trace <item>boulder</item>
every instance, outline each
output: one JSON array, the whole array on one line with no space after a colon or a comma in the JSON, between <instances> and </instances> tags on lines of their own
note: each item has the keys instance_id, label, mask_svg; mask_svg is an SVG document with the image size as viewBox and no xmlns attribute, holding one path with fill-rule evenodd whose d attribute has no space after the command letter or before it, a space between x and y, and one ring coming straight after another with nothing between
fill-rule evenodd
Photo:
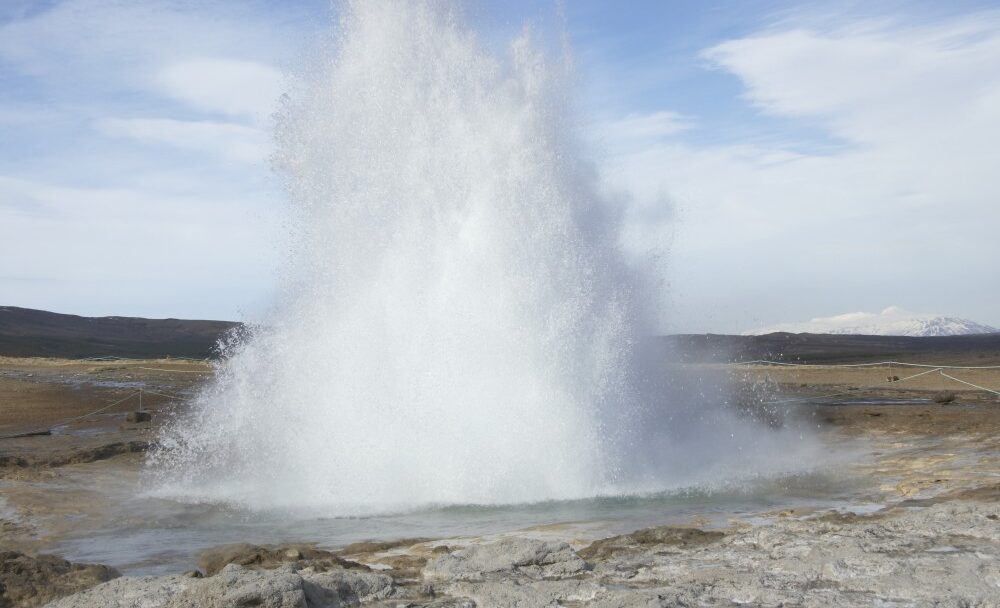
<instances>
[{"instance_id":1,"label":"boulder","mask_svg":"<svg viewBox=\"0 0 1000 608\"><path fill-rule=\"evenodd\" d=\"M604 587L593 581L568 579L538 581L494 580L482 582L459 582L450 587L449 591L472 601L474 606L490 607L545 608L569 605L578 606L588 606L607 591Z\"/></svg>"},{"instance_id":2,"label":"boulder","mask_svg":"<svg viewBox=\"0 0 1000 608\"><path fill-rule=\"evenodd\" d=\"M363 555L383 552L398 548L407 547L422 543L429 542L430 538L415 537L417 538L403 538L391 541L365 541L349 544L341 548L337 553L343 555Z\"/></svg>"},{"instance_id":3,"label":"boulder","mask_svg":"<svg viewBox=\"0 0 1000 608\"><path fill-rule=\"evenodd\" d=\"M653 546L670 546L684 548L700 546L721 540L725 535L722 531L706 531L697 528L666 526L638 530L629 534L597 540L579 552L580 557L590 560L599 560L606 559L620 552L631 550L637 550Z\"/></svg>"},{"instance_id":4,"label":"boulder","mask_svg":"<svg viewBox=\"0 0 1000 608\"><path fill-rule=\"evenodd\" d=\"M287 563L305 561L315 568L353 568L363 570L369 570L366 566L344 559L332 552L319 549L311 545L291 545L272 547L241 543L215 547L202 552L199 557L199 565L204 573L210 576L220 571L229 563L255 568L275 568Z\"/></svg>"},{"instance_id":5,"label":"boulder","mask_svg":"<svg viewBox=\"0 0 1000 608\"><path fill-rule=\"evenodd\" d=\"M511 537L495 543L473 545L435 559L427 564L423 572L425 578L430 580L475 581L483 580L491 574L508 573L515 570L532 578L572 576L586 569L586 564L566 543Z\"/></svg>"},{"instance_id":6,"label":"boulder","mask_svg":"<svg viewBox=\"0 0 1000 608\"><path fill-rule=\"evenodd\" d=\"M46 608L161 608L167 606L170 600L201 580L204 580L183 575L158 577L149 576L141 577L121 577L47 604Z\"/></svg>"},{"instance_id":7,"label":"boulder","mask_svg":"<svg viewBox=\"0 0 1000 608\"><path fill-rule=\"evenodd\" d=\"M0 555L0 607L15 606L30 608L43 605L50 600L80 591L120 576L116 570L107 566L72 563L56 556L48 555L30 556L19 552L3 551Z\"/></svg>"},{"instance_id":8,"label":"boulder","mask_svg":"<svg viewBox=\"0 0 1000 608\"><path fill-rule=\"evenodd\" d=\"M376 573L353 570L316 571L311 568L297 570L295 564L286 564L276 569L262 570L229 563L212 577L193 577L188 574L159 577L122 577L51 603L48 608L235 608L249 606L260 608L337 608L357 605L363 601L385 599L393 595L395 587L391 577Z\"/></svg>"},{"instance_id":9,"label":"boulder","mask_svg":"<svg viewBox=\"0 0 1000 608\"><path fill-rule=\"evenodd\" d=\"M264 571L253 570L233 564L229 564L214 576L200 579L186 579L194 582L175 595L165 604L165 608L233 608L247 606L262 608L309 608L302 579L291 567L285 567L274 570Z\"/></svg>"},{"instance_id":10,"label":"boulder","mask_svg":"<svg viewBox=\"0 0 1000 608\"><path fill-rule=\"evenodd\" d=\"M388 575L376 573L342 569L317 572L309 568L299 571L303 584L309 606L323 607L330 606L352 605L362 602L385 599L391 596L395 590L393 579Z\"/></svg>"}]
</instances>

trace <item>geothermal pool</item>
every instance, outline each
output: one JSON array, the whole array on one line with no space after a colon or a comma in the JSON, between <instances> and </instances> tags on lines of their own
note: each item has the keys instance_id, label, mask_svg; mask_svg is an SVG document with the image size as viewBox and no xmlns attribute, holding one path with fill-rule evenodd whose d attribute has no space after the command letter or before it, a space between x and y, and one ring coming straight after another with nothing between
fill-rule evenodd
<instances>
[{"instance_id":1,"label":"geothermal pool","mask_svg":"<svg viewBox=\"0 0 1000 608\"><path fill-rule=\"evenodd\" d=\"M587 541L654 525L695 524L700 527L725 526L734 518L753 523L756 513L793 508L843 508L863 513L874 489L870 481L829 467L824 471L748 481L714 489L692 488L647 496L609 497L498 506L466 505L431 507L370 517L332 517L306 511L240 509L213 504L194 505L134 494L135 472L95 473L100 479L80 480L81 484L101 483L101 497L87 507L101 512L87 515L88 525L77 527L52 549L72 561L110 564L126 574L171 574L196 568L199 551L226 543L276 544L289 543L313 543L328 549L363 540L392 540L417 537L440 538L483 537L502 533Z\"/></svg>"},{"instance_id":2,"label":"geothermal pool","mask_svg":"<svg viewBox=\"0 0 1000 608\"><path fill-rule=\"evenodd\" d=\"M838 477L808 424L773 424L775 413L740 410L727 384L680 369L668 374L672 357L657 340L661 275L623 246L621 202L605 194L598 169L589 161L573 100L570 56L550 53L551 42L527 32L503 45L484 42L452 4L416 2L349 2L342 6L335 42L293 86L276 117L275 167L286 192L289 221L286 258L274 307L263 320L229 339L215 374L179 415L161 429L147 465L80 485L93 504L57 549L69 559L112 564L128 572L166 572L189 567L198 549L229 542L303 541L332 547L359 539L487 534L568 522L606 534L698 515L718 519L769 508L852 500L857 489Z\"/></svg>"},{"instance_id":3,"label":"geothermal pool","mask_svg":"<svg viewBox=\"0 0 1000 608\"><path fill-rule=\"evenodd\" d=\"M318 57L289 94L277 117L275 165L286 190L291 223L278 298L266 319L230 340L214 379L160 436L147 473L158 488L155 496L191 503L226 504L257 512L308 509L339 516L359 516L447 504L516 504L579 500L602 495L632 495L806 469L816 456L807 428L774 428L736 412L712 385L677 387L690 379L663 372L671 356L655 343L660 278L647 261L625 253L620 202L604 194L599 173L588 159L574 108L570 57L548 52L550 42L526 32L503 45L484 42L453 4L417 2L349 2L344 5L333 51Z\"/></svg>"}]
</instances>

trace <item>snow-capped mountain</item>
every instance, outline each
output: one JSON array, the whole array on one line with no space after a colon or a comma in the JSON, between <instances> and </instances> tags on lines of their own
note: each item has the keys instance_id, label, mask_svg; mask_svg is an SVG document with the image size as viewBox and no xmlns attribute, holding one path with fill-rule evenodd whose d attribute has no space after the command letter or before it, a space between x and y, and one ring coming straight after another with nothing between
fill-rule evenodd
<instances>
[{"instance_id":1,"label":"snow-capped mountain","mask_svg":"<svg viewBox=\"0 0 1000 608\"><path fill-rule=\"evenodd\" d=\"M999 329L965 319L932 314L911 312L896 306L891 306L878 313L858 312L812 319L806 322L786 323L743 332L744 335L759 335L776 332L897 336L945 336L998 333Z\"/></svg>"}]
</instances>

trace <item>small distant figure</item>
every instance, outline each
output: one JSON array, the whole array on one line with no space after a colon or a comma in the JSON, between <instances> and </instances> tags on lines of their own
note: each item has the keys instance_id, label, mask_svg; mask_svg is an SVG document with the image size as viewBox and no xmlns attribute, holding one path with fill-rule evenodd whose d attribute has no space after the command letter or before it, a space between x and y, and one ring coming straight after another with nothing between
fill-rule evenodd
<instances>
[{"instance_id":1,"label":"small distant figure","mask_svg":"<svg viewBox=\"0 0 1000 608\"><path fill-rule=\"evenodd\" d=\"M887 378L887 382L897 382L899 381L899 377L894 375L892 376L888 376Z\"/></svg>"}]
</instances>

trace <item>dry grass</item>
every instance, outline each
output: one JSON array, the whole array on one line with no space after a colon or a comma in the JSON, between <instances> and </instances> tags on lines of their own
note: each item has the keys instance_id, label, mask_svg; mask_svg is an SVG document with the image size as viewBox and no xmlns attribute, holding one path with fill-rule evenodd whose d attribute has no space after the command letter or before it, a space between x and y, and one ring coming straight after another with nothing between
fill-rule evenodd
<instances>
[{"instance_id":1,"label":"dry grass","mask_svg":"<svg viewBox=\"0 0 1000 608\"><path fill-rule=\"evenodd\" d=\"M793 367L758 365L731 365L735 373L745 374L748 381L769 379L782 385L799 387L799 385L849 387L876 387L883 390L956 391L966 391L974 389L934 372L906 380L910 376L929 370L926 368L888 366L848 368L808 367ZM1000 391L1000 369L973 369L969 370L944 370L947 374L974 384ZM898 382L887 382L888 377L897 376L902 380Z\"/></svg>"},{"instance_id":2,"label":"dry grass","mask_svg":"<svg viewBox=\"0 0 1000 608\"><path fill-rule=\"evenodd\" d=\"M57 359L0 357L0 435L23 432L50 425L93 411L107 404L135 393L139 382L148 389L171 394L188 389L210 376L211 368L207 363L166 359L117 361L88 361ZM171 399L144 392L143 407L154 411L170 403ZM129 401L109 411L124 413L135 409L138 403ZM89 422L85 420L78 423L84 425Z\"/></svg>"}]
</instances>

